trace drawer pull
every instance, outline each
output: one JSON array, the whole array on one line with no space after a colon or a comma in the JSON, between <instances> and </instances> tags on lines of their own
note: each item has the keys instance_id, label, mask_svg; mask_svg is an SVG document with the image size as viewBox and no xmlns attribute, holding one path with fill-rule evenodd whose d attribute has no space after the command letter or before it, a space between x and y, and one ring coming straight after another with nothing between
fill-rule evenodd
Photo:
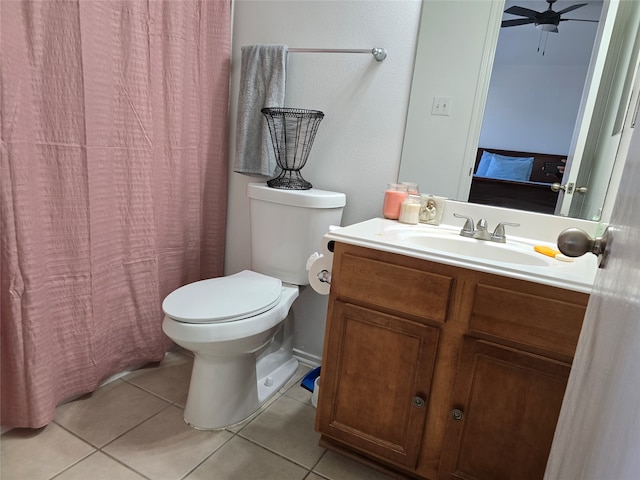
<instances>
[{"instance_id":1,"label":"drawer pull","mask_svg":"<svg viewBox=\"0 0 640 480\"><path fill-rule=\"evenodd\" d=\"M451 415L453 419L457 421L462 419L463 417L463 411L459 409L456 408L451 411Z\"/></svg>"},{"instance_id":2,"label":"drawer pull","mask_svg":"<svg viewBox=\"0 0 640 480\"><path fill-rule=\"evenodd\" d=\"M425 402L421 397L417 396L416 396L412 398L412 405L415 407L420 408L424 407L425 403Z\"/></svg>"}]
</instances>

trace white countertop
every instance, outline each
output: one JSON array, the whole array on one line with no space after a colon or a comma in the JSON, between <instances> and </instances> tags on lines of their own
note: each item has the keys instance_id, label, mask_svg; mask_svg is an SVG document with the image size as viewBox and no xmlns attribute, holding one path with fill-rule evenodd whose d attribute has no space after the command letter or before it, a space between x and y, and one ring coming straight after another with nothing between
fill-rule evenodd
<instances>
[{"instance_id":1,"label":"white countertop","mask_svg":"<svg viewBox=\"0 0 640 480\"><path fill-rule=\"evenodd\" d=\"M333 230L324 236L324 243L331 240L445 264L533 282L590 294L597 269L597 259L592 253L576 258L571 262L566 262L534 252L533 245L542 245L557 249L556 245L547 241L518 237L507 227L506 244L470 239L464 239L463 247L476 247L468 242L481 242L494 245L488 247L492 253L500 252L499 248L505 248L520 256L531 256L535 265L505 262L493 259L482 258L461 253L449 253L429 246L430 235L442 236L455 235L460 231L461 225L442 224L437 226L423 224L407 225L394 220L376 218ZM415 241L416 237L420 237L420 243ZM456 237L448 237L454 242Z\"/></svg>"}]
</instances>

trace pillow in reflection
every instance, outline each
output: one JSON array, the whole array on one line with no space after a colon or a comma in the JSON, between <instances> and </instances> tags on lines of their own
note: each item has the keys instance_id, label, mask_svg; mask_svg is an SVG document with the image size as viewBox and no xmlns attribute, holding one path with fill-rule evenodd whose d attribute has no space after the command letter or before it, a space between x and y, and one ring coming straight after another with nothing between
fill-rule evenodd
<instances>
[{"instance_id":1,"label":"pillow in reflection","mask_svg":"<svg viewBox=\"0 0 640 480\"><path fill-rule=\"evenodd\" d=\"M519 181L529 181L532 172L534 157L511 157L494 154L484 176L491 178Z\"/></svg>"},{"instance_id":2,"label":"pillow in reflection","mask_svg":"<svg viewBox=\"0 0 640 480\"><path fill-rule=\"evenodd\" d=\"M487 151L483 151L478 167L475 174L479 176L485 177L490 164L492 159L493 159L494 155L493 153Z\"/></svg>"}]
</instances>

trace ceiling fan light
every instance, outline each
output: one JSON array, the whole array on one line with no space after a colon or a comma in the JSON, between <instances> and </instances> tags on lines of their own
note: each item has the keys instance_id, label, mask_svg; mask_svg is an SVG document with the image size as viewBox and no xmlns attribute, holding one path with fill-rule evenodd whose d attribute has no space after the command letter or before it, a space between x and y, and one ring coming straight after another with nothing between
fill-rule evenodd
<instances>
[{"instance_id":1,"label":"ceiling fan light","mask_svg":"<svg viewBox=\"0 0 640 480\"><path fill-rule=\"evenodd\" d=\"M542 31L547 32L552 32L557 33L558 31L557 26L553 24L536 24L536 28Z\"/></svg>"}]
</instances>

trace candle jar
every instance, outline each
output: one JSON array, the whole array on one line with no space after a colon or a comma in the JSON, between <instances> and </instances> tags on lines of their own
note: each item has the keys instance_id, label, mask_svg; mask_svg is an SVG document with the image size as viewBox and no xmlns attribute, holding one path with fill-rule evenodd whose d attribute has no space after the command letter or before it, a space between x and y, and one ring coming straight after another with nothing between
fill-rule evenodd
<instances>
[{"instance_id":1,"label":"candle jar","mask_svg":"<svg viewBox=\"0 0 640 480\"><path fill-rule=\"evenodd\" d=\"M399 221L403 223L410 224L418 224L421 205L420 200L420 196L410 194L402 203L400 212Z\"/></svg>"},{"instance_id":2,"label":"candle jar","mask_svg":"<svg viewBox=\"0 0 640 480\"><path fill-rule=\"evenodd\" d=\"M406 186L408 191L409 195L419 195L418 185L417 183L409 182L400 182L400 184Z\"/></svg>"},{"instance_id":3,"label":"candle jar","mask_svg":"<svg viewBox=\"0 0 640 480\"><path fill-rule=\"evenodd\" d=\"M402 203L408 196L408 190L406 185L395 183L389 183L385 191L383 207L383 216L388 219L397 220L399 217Z\"/></svg>"}]
</instances>

